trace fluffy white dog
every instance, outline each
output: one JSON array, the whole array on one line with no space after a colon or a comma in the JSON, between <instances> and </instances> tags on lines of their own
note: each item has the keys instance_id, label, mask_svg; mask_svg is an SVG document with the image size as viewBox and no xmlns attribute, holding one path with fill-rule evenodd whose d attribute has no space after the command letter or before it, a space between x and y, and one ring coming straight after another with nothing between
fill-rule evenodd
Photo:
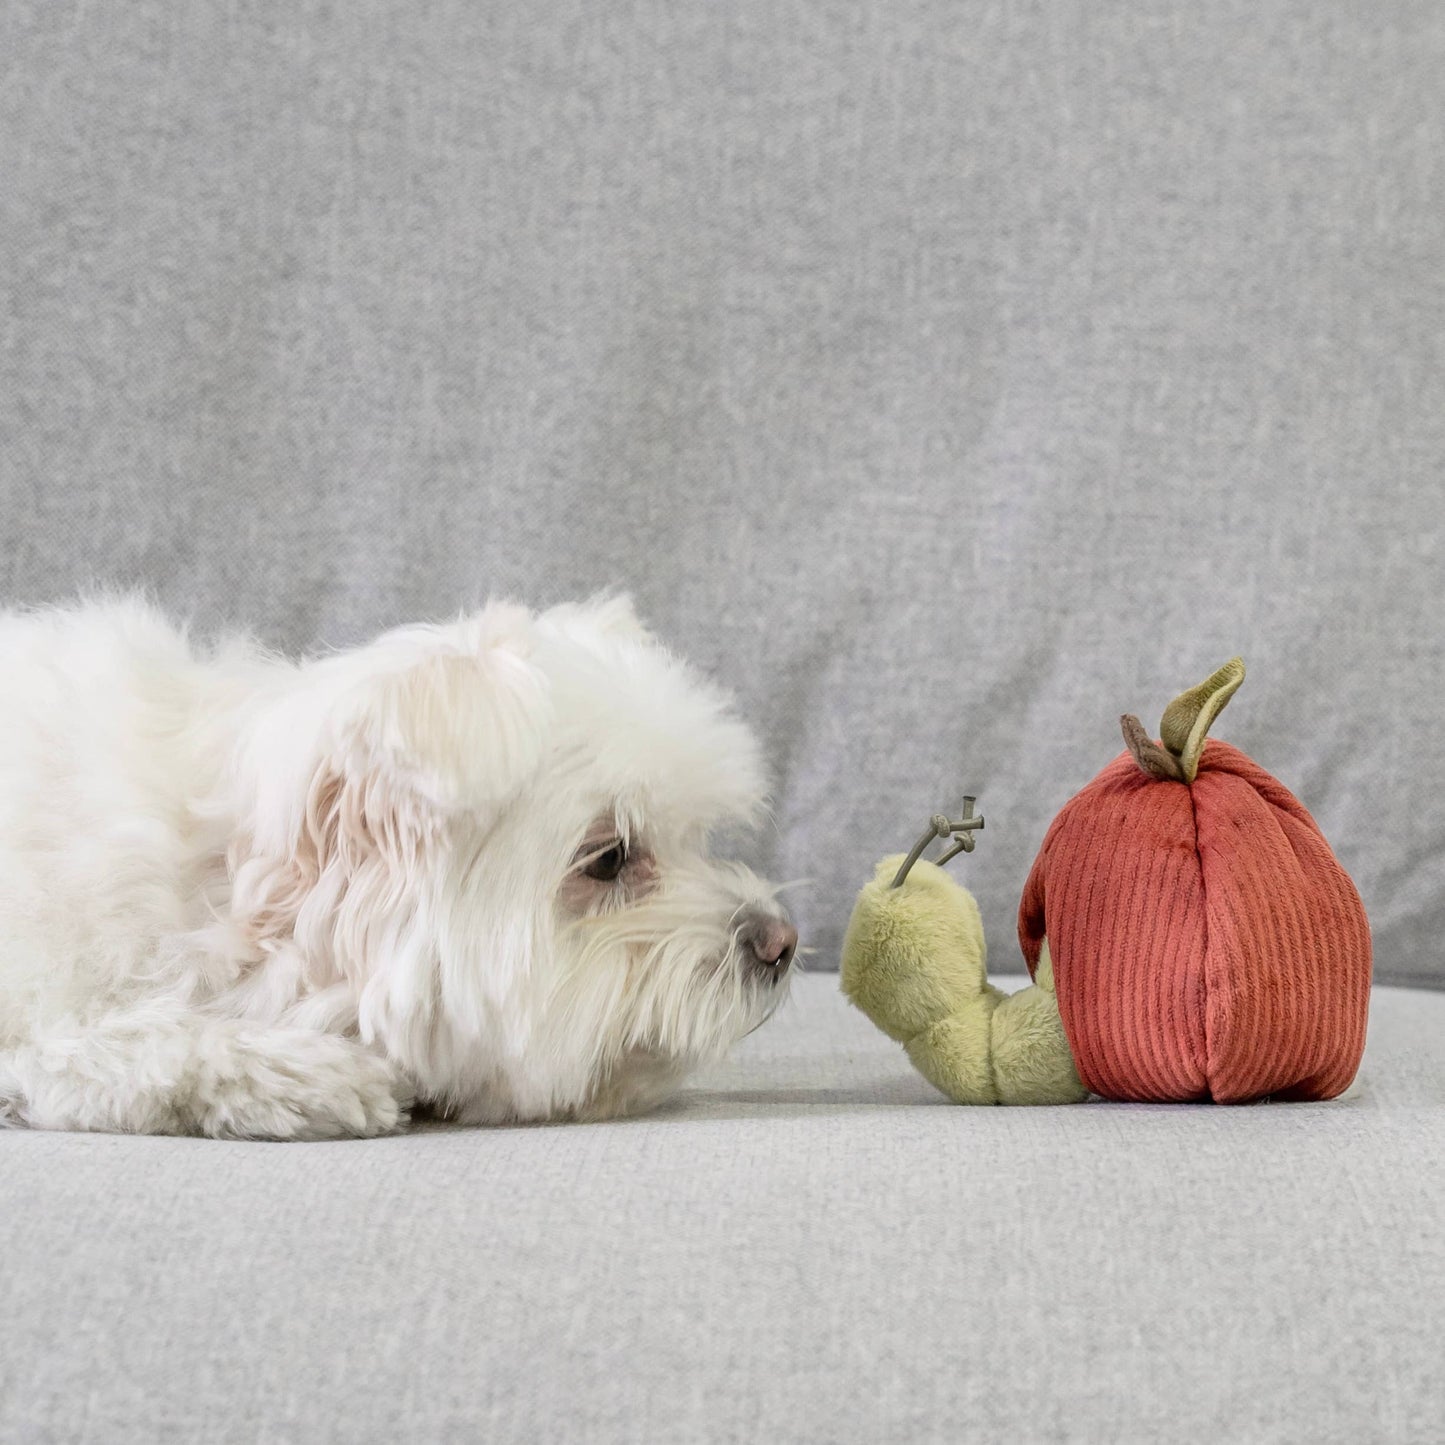
<instances>
[{"instance_id":1,"label":"fluffy white dog","mask_svg":"<svg viewBox=\"0 0 1445 1445\"><path fill-rule=\"evenodd\" d=\"M144 602L123 599L0 619L0 1123L52 1128L297 1139L378 1134L401 1125L413 1100L464 1123L603 1117L655 1105L684 1074L763 1021L784 994L797 939L766 882L707 853L714 826L759 815L764 787L757 747L720 697L654 641L622 599L533 613L500 603L450 625L402 627L361 648L296 663L236 640L202 652Z\"/></svg>"}]
</instances>

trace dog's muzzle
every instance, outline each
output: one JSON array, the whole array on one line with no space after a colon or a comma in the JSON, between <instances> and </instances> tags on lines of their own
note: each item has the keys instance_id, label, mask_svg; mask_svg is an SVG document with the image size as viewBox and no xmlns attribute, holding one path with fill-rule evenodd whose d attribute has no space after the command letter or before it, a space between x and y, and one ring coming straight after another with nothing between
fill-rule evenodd
<instances>
[{"instance_id":1,"label":"dog's muzzle","mask_svg":"<svg viewBox=\"0 0 1445 1445\"><path fill-rule=\"evenodd\" d=\"M744 960L761 975L775 979L782 978L794 958L798 942L798 932L788 920L773 915L760 913L747 916L738 934L738 941Z\"/></svg>"}]
</instances>

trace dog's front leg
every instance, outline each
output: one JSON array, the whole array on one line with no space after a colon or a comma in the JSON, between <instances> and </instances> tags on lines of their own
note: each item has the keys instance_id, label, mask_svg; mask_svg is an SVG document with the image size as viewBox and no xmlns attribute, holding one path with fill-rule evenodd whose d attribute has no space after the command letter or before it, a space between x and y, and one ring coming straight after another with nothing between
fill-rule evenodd
<instances>
[{"instance_id":1,"label":"dog's front leg","mask_svg":"<svg viewBox=\"0 0 1445 1445\"><path fill-rule=\"evenodd\" d=\"M0 1123L46 1129L164 1134L198 1134L219 1138L308 1140L388 1134L406 1123L411 1093L388 1063L355 1042L335 1035L212 1018L152 1004L84 1026L52 1031L0 1055Z\"/></svg>"}]
</instances>

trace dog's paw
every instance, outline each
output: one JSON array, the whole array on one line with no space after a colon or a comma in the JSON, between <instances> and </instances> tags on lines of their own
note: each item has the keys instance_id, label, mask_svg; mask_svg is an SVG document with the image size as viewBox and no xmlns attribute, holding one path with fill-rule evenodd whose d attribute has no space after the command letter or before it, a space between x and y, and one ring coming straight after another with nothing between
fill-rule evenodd
<instances>
[{"instance_id":1,"label":"dog's paw","mask_svg":"<svg viewBox=\"0 0 1445 1445\"><path fill-rule=\"evenodd\" d=\"M310 1140L375 1136L396 1131L408 1122L412 1091L387 1062L355 1043L335 1036L284 1030L267 1030L232 1037L197 1069L194 1102L196 1130L211 1137L239 1139Z\"/></svg>"},{"instance_id":2,"label":"dog's paw","mask_svg":"<svg viewBox=\"0 0 1445 1445\"><path fill-rule=\"evenodd\" d=\"M25 1121L23 1114L23 1101L24 1095L19 1080L8 1066L4 1056L0 1056L0 1129L22 1127Z\"/></svg>"}]
</instances>

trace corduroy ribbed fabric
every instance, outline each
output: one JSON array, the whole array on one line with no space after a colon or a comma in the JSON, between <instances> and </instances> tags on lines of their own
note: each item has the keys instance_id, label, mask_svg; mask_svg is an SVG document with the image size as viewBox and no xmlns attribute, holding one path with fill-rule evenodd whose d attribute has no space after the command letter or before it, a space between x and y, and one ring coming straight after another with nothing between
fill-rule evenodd
<instances>
[{"instance_id":1,"label":"corduroy ribbed fabric","mask_svg":"<svg viewBox=\"0 0 1445 1445\"><path fill-rule=\"evenodd\" d=\"M1026 883L1019 911L1019 939L1031 973L1048 938L1061 1017L1081 1080L1090 1091L1113 1100L1245 1102L1259 1098L1324 1099L1342 1093L1354 1077L1364 1045L1371 972L1371 939L1361 899L1307 810L1284 786L1231 745L1210 740L1193 784L1148 777L1126 751L1060 810L1045 838Z\"/></svg>"}]
</instances>

